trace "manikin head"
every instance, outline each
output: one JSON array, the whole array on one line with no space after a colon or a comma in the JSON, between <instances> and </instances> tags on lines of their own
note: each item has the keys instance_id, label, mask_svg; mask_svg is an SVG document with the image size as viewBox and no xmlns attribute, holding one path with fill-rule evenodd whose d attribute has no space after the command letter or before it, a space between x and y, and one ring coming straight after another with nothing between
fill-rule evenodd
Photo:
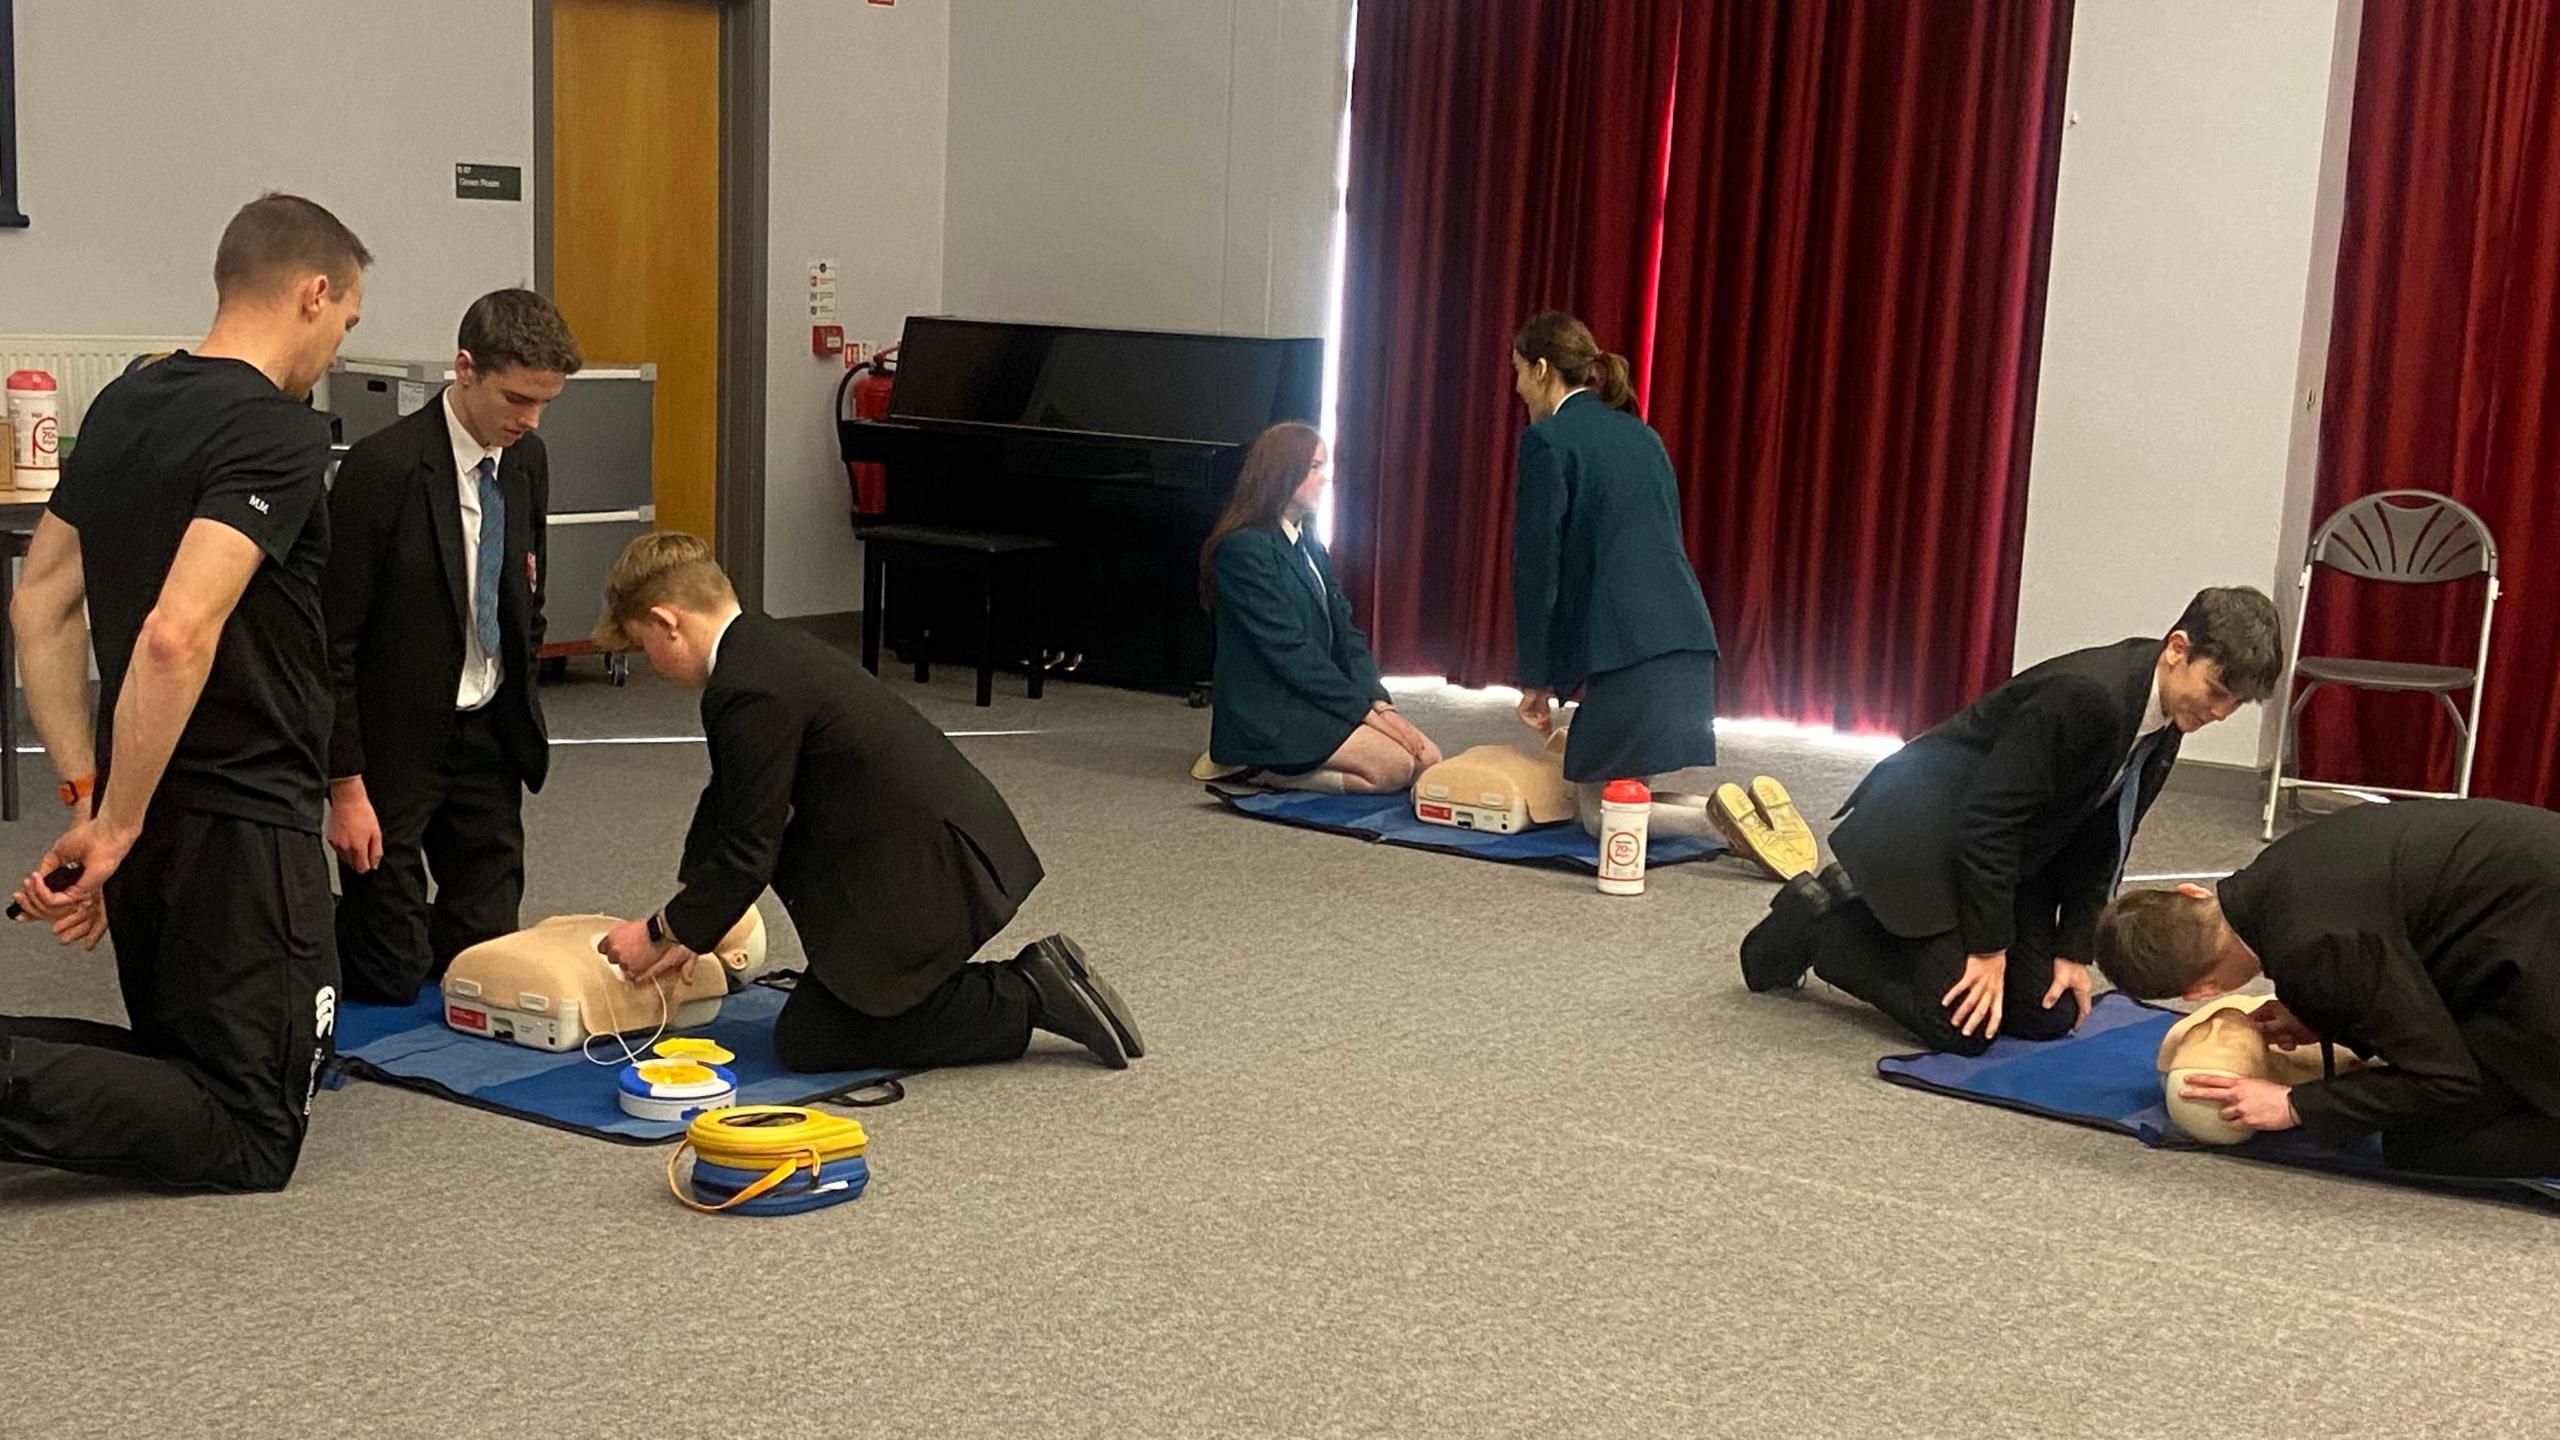
<instances>
[{"instance_id":1,"label":"manikin head","mask_svg":"<svg viewBox=\"0 0 2560 1440\"><path fill-rule=\"evenodd\" d=\"M1626 358L1602 349L1587 326L1570 315L1550 310L1530 318L1516 335L1511 356L1515 393L1528 409L1532 422L1549 418L1574 389L1587 388L1612 409L1634 413L1635 405Z\"/></svg>"},{"instance_id":2,"label":"manikin head","mask_svg":"<svg viewBox=\"0 0 2560 1440\"><path fill-rule=\"evenodd\" d=\"M2234 992L2261 974L2259 957L2230 926L2214 893L2192 882L2170 890L2129 890L2108 905L2098 923L2093 958L2099 969L2116 988L2136 999L2205 1001Z\"/></svg>"},{"instance_id":3,"label":"manikin head","mask_svg":"<svg viewBox=\"0 0 2560 1440\"><path fill-rule=\"evenodd\" d=\"M460 325L450 398L453 410L473 439L486 448L503 449L537 429L547 406L563 392L567 378L582 368L583 360L564 319L550 300L528 289L506 289L484 295L467 310Z\"/></svg>"},{"instance_id":4,"label":"manikin head","mask_svg":"<svg viewBox=\"0 0 2560 1440\"><path fill-rule=\"evenodd\" d=\"M704 539L683 532L657 532L633 538L617 560L607 579L603 610L592 637L601 648L616 651L638 648L656 673L686 689L700 689L708 682L715 645L727 623L741 611L733 587Z\"/></svg>"},{"instance_id":5,"label":"manikin head","mask_svg":"<svg viewBox=\"0 0 2560 1440\"><path fill-rule=\"evenodd\" d=\"M2265 595L2249 587L2213 587L2197 593L2162 646L2155 669L2161 704L2171 723L2186 734L2227 718L2245 703L2265 701L2281 676L2282 658L2275 607Z\"/></svg>"},{"instance_id":6,"label":"manikin head","mask_svg":"<svg viewBox=\"0 0 2560 1440\"><path fill-rule=\"evenodd\" d=\"M215 268L218 309L205 349L253 360L284 393L305 397L334 363L341 343L362 318L363 274L373 257L359 239L325 208L298 196L271 193L243 207L228 224L218 246Z\"/></svg>"}]
</instances>

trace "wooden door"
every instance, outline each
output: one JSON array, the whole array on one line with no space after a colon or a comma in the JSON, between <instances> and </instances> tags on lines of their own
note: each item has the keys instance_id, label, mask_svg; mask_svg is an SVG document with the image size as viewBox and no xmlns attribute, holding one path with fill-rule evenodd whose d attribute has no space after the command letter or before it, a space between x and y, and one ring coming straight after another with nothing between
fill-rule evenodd
<instances>
[{"instance_id":1,"label":"wooden door","mask_svg":"<svg viewBox=\"0 0 2560 1440\"><path fill-rule=\"evenodd\" d=\"M552 291L591 365L656 364L655 497L659 526L713 538L717 506L720 130L720 15L717 0L551 0Z\"/></svg>"}]
</instances>

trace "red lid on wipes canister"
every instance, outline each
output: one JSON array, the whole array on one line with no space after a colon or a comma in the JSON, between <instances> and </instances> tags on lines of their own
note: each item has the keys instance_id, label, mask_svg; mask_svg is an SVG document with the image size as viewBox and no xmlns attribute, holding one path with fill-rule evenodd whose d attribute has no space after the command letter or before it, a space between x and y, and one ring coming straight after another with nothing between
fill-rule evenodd
<instances>
[{"instance_id":1,"label":"red lid on wipes canister","mask_svg":"<svg viewBox=\"0 0 2560 1440\"><path fill-rule=\"evenodd\" d=\"M1651 798L1649 788L1642 782L1630 779L1611 781L1603 790L1604 803L1627 804L1650 804Z\"/></svg>"},{"instance_id":2,"label":"red lid on wipes canister","mask_svg":"<svg viewBox=\"0 0 2560 1440\"><path fill-rule=\"evenodd\" d=\"M6 381L6 388L10 390L45 392L54 391L58 388L55 379L47 372L39 370L21 370L10 374Z\"/></svg>"}]
</instances>

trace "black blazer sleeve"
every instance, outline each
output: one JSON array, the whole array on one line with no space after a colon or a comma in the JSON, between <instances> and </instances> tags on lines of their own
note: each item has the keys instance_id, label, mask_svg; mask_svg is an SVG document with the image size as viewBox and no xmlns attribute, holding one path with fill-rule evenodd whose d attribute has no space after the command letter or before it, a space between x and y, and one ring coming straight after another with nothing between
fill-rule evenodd
<instances>
[{"instance_id":1,"label":"black blazer sleeve","mask_svg":"<svg viewBox=\"0 0 2560 1440\"><path fill-rule=\"evenodd\" d=\"M2121 852L2115 804L2102 803L2086 817L2051 866L2061 915L2055 954L2087 964L2092 953L2098 920L2111 896L2125 857ZM2151 758L2143 774L2126 778L2126 783L2140 786L2135 819L2136 830L2158 795L2175 760L2180 738L2173 733L2166 747Z\"/></svg>"},{"instance_id":2,"label":"black blazer sleeve","mask_svg":"<svg viewBox=\"0 0 2560 1440\"><path fill-rule=\"evenodd\" d=\"M528 467L528 486L532 512L526 517L530 531L530 553L533 563L526 590L528 603L526 656L528 665L546 642L547 624L544 598L549 578L547 563L548 470L546 449L536 464Z\"/></svg>"},{"instance_id":3,"label":"black blazer sleeve","mask_svg":"<svg viewBox=\"0 0 2560 1440\"><path fill-rule=\"evenodd\" d=\"M1369 712L1374 696L1337 666L1328 647L1309 634L1287 586L1304 587L1304 580L1281 569L1295 560L1295 551L1275 535L1238 531L1219 546L1216 557L1218 603L1229 610L1242 633L1262 656L1275 676L1325 712L1349 724L1359 724ZM1338 589L1328 585L1329 596L1339 596Z\"/></svg>"},{"instance_id":4,"label":"black blazer sleeve","mask_svg":"<svg viewBox=\"0 0 2560 1440\"><path fill-rule=\"evenodd\" d=\"M801 726L789 701L770 692L742 689L706 699L705 722L713 775L699 802L680 868L681 891L664 911L674 940L698 952L710 950L771 882L788 822L801 742Z\"/></svg>"},{"instance_id":5,"label":"black blazer sleeve","mask_svg":"<svg viewBox=\"0 0 2560 1440\"><path fill-rule=\"evenodd\" d=\"M2370 933L2332 933L2286 961L2287 974L2319 977L2278 986L2280 998L2324 1038L2347 1041L2384 1064L2293 1087L2294 1110L2311 1137L2330 1143L2346 1143L2374 1132L2404 1128L2476 1098L2483 1084L2480 1070L2449 1011L2415 955L2394 942ZM2333 1035L2327 1022L2333 1017L2344 1022Z\"/></svg>"},{"instance_id":6,"label":"black blazer sleeve","mask_svg":"<svg viewBox=\"0 0 2560 1440\"><path fill-rule=\"evenodd\" d=\"M2057 905L2056 876L2049 867L2042 873L2021 877L2010 943L2010 953L2051 958L2085 959L2086 950L2075 953L2064 946L2057 924Z\"/></svg>"},{"instance_id":7,"label":"black blazer sleeve","mask_svg":"<svg viewBox=\"0 0 2560 1440\"><path fill-rule=\"evenodd\" d=\"M2116 727L2115 705L2102 686L2092 683L2048 685L2027 698L2002 726L1999 737L1975 773L1956 811L1954 833L1955 888L1958 928L1968 955L2004 952L2012 945L2025 832L2056 799L2112 742ZM2056 900L2071 906L2073 897L2057 894ZM2071 941L2068 931L2056 937L2060 944Z\"/></svg>"},{"instance_id":8,"label":"black blazer sleeve","mask_svg":"<svg viewBox=\"0 0 2560 1440\"><path fill-rule=\"evenodd\" d=\"M366 769L365 745L357 693L359 657L375 606L375 595L415 458L395 456L378 447L357 446L345 457L328 495L332 550L323 583L323 603L334 704L334 718L328 758L328 774L332 779L363 775Z\"/></svg>"},{"instance_id":9,"label":"black blazer sleeve","mask_svg":"<svg viewBox=\"0 0 2560 1440\"><path fill-rule=\"evenodd\" d=\"M2098 920L2110 896L2120 858L2116 808L2111 804L2102 804L2084 820L2051 866L2052 890L2059 903L2060 918L2054 944L2056 956L2089 964Z\"/></svg>"}]
</instances>

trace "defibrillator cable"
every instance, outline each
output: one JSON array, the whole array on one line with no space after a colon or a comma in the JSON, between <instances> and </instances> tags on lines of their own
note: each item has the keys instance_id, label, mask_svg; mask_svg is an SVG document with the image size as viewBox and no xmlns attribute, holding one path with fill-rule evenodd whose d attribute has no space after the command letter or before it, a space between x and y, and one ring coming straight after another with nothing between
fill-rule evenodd
<instances>
[{"instance_id":1,"label":"defibrillator cable","mask_svg":"<svg viewBox=\"0 0 2560 1440\"><path fill-rule=\"evenodd\" d=\"M620 1064L638 1064L645 1058L649 1047L663 1037L672 1015L663 977L653 977L651 983L656 992L659 1003L659 1016L655 1027L647 1040L636 1050L623 1035L624 1027L616 1026L608 1033L590 1033L580 1044L581 1055L591 1064L608 1067ZM599 1059L591 1048L598 1039L611 1039L624 1052L619 1060L610 1057Z\"/></svg>"}]
</instances>

